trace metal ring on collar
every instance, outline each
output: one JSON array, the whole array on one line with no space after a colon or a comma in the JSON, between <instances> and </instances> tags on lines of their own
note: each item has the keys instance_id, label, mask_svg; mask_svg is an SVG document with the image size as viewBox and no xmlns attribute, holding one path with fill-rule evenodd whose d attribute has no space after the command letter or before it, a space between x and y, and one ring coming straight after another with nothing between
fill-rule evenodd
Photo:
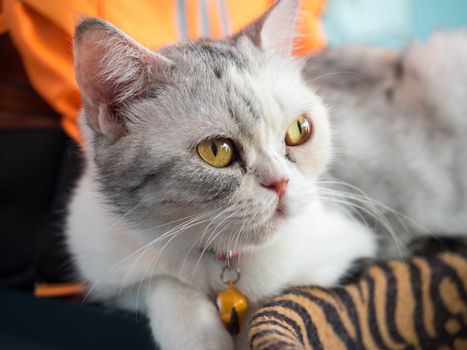
<instances>
[{"instance_id":1,"label":"metal ring on collar","mask_svg":"<svg viewBox=\"0 0 467 350\"><path fill-rule=\"evenodd\" d=\"M240 270L237 268L232 267L224 266L221 273L220 278L221 276L221 281L225 284L229 284L230 281L234 284L238 282L240 278ZM233 279L228 277L229 273L232 274Z\"/></svg>"}]
</instances>

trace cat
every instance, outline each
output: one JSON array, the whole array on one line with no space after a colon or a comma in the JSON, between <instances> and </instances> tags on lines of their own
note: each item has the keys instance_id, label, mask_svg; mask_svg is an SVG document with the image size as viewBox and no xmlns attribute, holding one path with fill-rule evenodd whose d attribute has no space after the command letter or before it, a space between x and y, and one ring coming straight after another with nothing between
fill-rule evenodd
<instances>
[{"instance_id":1,"label":"cat","mask_svg":"<svg viewBox=\"0 0 467 350\"><path fill-rule=\"evenodd\" d=\"M330 201L346 201L369 213L362 213L368 223L373 224L375 215L378 223L383 219L383 225L377 225L373 229L379 233L379 257L392 257L405 256L407 252L405 248L411 240L428 235L467 236L467 31L459 31L450 33L437 32L424 44L417 43L401 51L360 46L334 47L309 57L304 67L303 76L324 100L331 112L335 147L335 156L325 180L330 188L327 194Z\"/></svg>"},{"instance_id":2,"label":"cat","mask_svg":"<svg viewBox=\"0 0 467 350\"><path fill-rule=\"evenodd\" d=\"M322 200L318 184L332 157L332 134L326 108L302 76L304 60L291 55L299 0L281 0L255 22L233 36L219 40L202 39L169 45L154 52L145 48L110 24L98 19L86 19L78 25L74 40L75 73L82 95L83 107L79 117L85 162L84 172L75 189L69 206L66 229L67 244L80 278L88 283L88 297L147 314L154 339L162 349L246 349L246 322L234 339L223 326L215 305L216 294L226 288L220 276L225 264L223 256L230 254L229 264L235 262L240 274L236 286L250 301L250 314L261 301L292 285L335 286L356 259L375 256L377 239L368 227Z\"/></svg>"}]
</instances>

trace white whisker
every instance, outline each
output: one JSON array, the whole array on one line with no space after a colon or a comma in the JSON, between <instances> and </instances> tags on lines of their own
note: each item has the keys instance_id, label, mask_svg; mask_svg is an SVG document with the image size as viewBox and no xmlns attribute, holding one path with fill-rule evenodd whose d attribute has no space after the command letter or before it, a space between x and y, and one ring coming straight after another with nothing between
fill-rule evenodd
<instances>
[{"instance_id":1,"label":"white whisker","mask_svg":"<svg viewBox=\"0 0 467 350\"><path fill-rule=\"evenodd\" d=\"M212 232L207 242L203 248L199 257L194 267L191 279L191 283L193 281L197 267L201 261L204 254L207 250L212 242L222 233L225 228L229 226L232 222L229 222L221 231L220 229L217 233L214 229ZM225 221L238 213L240 209L236 209L238 210L234 212L222 220L222 222L226 222ZM231 209L232 209L236 206L232 206ZM219 225L215 227L217 228L216 229L220 226Z\"/></svg>"}]
</instances>

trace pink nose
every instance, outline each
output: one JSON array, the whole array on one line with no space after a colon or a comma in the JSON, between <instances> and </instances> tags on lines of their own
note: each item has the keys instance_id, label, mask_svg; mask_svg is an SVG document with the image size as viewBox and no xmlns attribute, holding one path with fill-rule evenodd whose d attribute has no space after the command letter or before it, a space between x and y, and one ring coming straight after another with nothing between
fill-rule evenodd
<instances>
[{"instance_id":1,"label":"pink nose","mask_svg":"<svg viewBox=\"0 0 467 350\"><path fill-rule=\"evenodd\" d=\"M288 185L289 179L287 178L281 178L269 184L263 184L263 186L276 192L279 198L279 200L282 198L286 191L287 183Z\"/></svg>"}]
</instances>

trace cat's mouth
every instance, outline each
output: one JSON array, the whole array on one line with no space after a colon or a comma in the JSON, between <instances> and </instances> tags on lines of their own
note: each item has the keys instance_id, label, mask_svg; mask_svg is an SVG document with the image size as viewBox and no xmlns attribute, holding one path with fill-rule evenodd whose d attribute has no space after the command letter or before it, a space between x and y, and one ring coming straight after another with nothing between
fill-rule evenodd
<instances>
[{"instance_id":1,"label":"cat's mouth","mask_svg":"<svg viewBox=\"0 0 467 350\"><path fill-rule=\"evenodd\" d=\"M279 201L279 203L277 205L273 215L273 219L276 219L285 217L287 214L287 212L286 207L282 201Z\"/></svg>"},{"instance_id":2,"label":"cat's mouth","mask_svg":"<svg viewBox=\"0 0 467 350\"><path fill-rule=\"evenodd\" d=\"M271 236L278 230L278 227L282 221L286 219L289 215L289 210L285 204L281 201L279 201L276 206L272 208L271 213L263 222L258 224L254 229L254 233L253 237L254 244L262 244L268 241Z\"/></svg>"},{"instance_id":3,"label":"cat's mouth","mask_svg":"<svg viewBox=\"0 0 467 350\"><path fill-rule=\"evenodd\" d=\"M283 201L278 201L270 204L269 208L264 208L255 213L254 211L249 211L244 217L238 218L234 221L229 223L228 221L222 222L208 227L222 227L218 233L212 233L217 238L209 240L205 234L207 241L202 243L201 251L207 244L211 252L222 254L227 249L237 250L237 252L248 251L269 242L277 231L281 223L289 216L290 210ZM201 234L207 230L202 229Z\"/></svg>"},{"instance_id":4,"label":"cat's mouth","mask_svg":"<svg viewBox=\"0 0 467 350\"><path fill-rule=\"evenodd\" d=\"M232 231L234 235L233 239L228 235L219 238L219 243L212 243L210 250L221 257L227 250L218 247L226 247L235 251L235 253L241 254L253 250L258 247L268 243L272 239L277 231L281 221L285 218L286 215L282 207L276 209L270 218L264 222L253 224L253 222L247 231L244 227L241 231L236 230Z\"/></svg>"}]
</instances>

